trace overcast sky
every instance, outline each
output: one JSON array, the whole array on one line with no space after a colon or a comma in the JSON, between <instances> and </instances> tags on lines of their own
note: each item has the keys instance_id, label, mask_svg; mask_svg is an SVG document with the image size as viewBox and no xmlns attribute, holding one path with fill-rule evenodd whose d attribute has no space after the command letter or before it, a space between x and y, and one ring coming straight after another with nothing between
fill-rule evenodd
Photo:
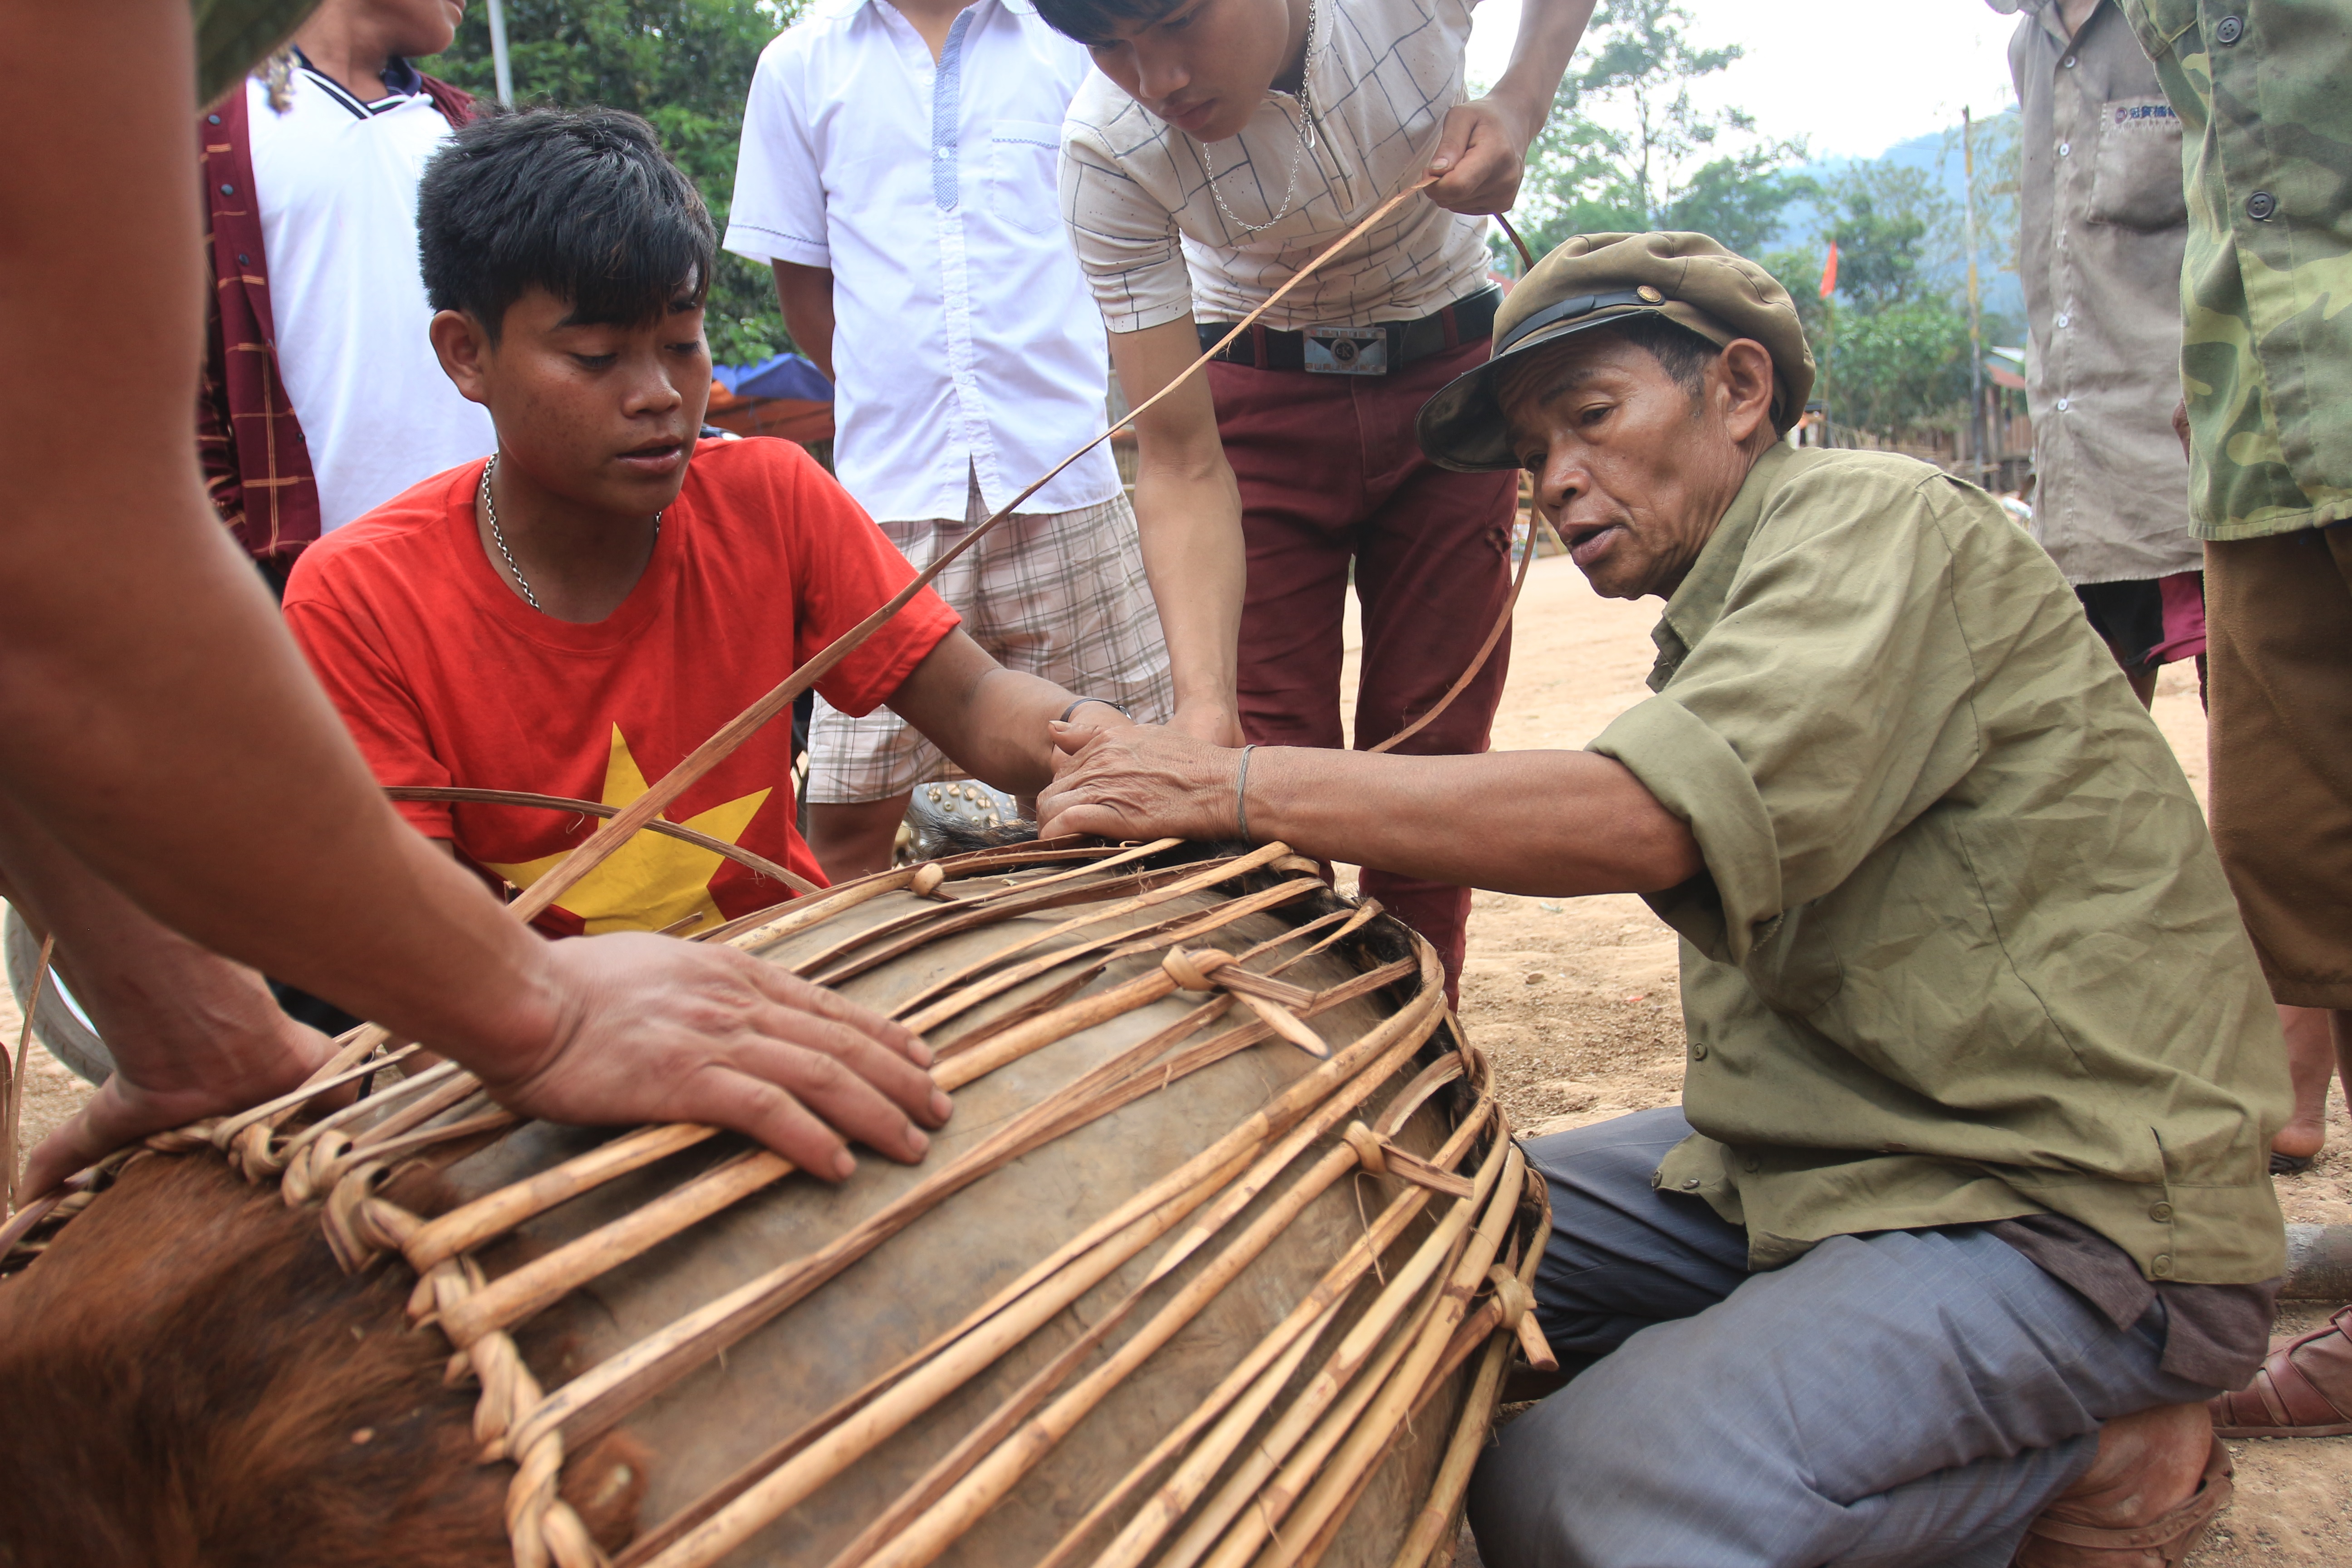
<instances>
[{"instance_id":1,"label":"overcast sky","mask_svg":"<svg viewBox=\"0 0 2352 1568\"><path fill-rule=\"evenodd\" d=\"M1774 137L1804 136L1814 157L1874 157L1895 142L1958 123L1964 104L1985 117L2012 103L2004 50L2017 19L1994 15L1982 0L1804 0L1801 5L1756 0L1682 0L1696 20L1691 37L1700 45L1741 44L1745 57L1706 81L1701 101L1738 106L1757 117L1759 132ZM1517 28L1521 0L1479 0L1469 52L1472 81L1489 84L1505 69Z\"/></svg>"}]
</instances>

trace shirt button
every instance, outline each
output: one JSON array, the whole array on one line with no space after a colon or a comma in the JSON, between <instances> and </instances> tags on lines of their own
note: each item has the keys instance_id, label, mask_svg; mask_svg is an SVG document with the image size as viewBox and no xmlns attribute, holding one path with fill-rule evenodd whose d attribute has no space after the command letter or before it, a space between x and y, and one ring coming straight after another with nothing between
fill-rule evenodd
<instances>
[{"instance_id":1,"label":"shirt button","mask_svg":"<svg viewBox=\"0 0 2352 1568\"><path fill-rule=\"evenodd\" d=\"M237 261L240 266L250 266L248 256L241 252L237 257Z\"/></svg>"},{"instance_id":2,"label":"shirt button","mask_svg":"<svg viewBox=\"0 0 2352 1568\"><path fill-rule=\"evenodd\" d=\"M2246 210L2250 217L2257 221L2268 221L2274 214L2278 205L2271 193L2264 191L2256 191L2250 195L2246 204Z\"/></svg>"},{"instance_id":3,"label":"shirt button","mask_svg":"<svg viewBox=\"0 0 2352 1568\"><path fill-rule=\"evenodd\" d=\"M207 122L216 126L220 124L220 117L216 114L212 114L207 116Z\"/></svg>"},{"instance_id":4,"label":"shirt button","mask_svg":"<svg viewBox=\"0 0 2352 1568\"><path fill-rule=\"evenodd\" d=\"M2158 1202L2151 1206L2149 1213L2151 1219L2159 1222L2168 1221L2173 1213L2172 1205L2168 1202Z\"/></svg>"},{"instance_id":5,"label":"shirt button","mask_svg":"<svg viewBox=\"0 0 2352 1568\"><path fill-rule=\"evenodd\" d=\"M2159 1278L2168 1277L2172 1270L2172 1260L2168 1255L2157 1255L2151 1261L2151 1273Z\"/></svg>"},{"instance_id":6,"label":"shirt button","mask_svg":"<svg viewBox=\"0 0 2352 1568\"><path fill-rule=\"evenodd\" d=\"M1703 1043L1696 1043L1691 1046L1690 1053L1693 1060L1705 1060L1708 1053L1708 1047Z\"/></svg>"},{"instance_id":7,"label":"shirt button","mask_svg":"<svg viewBox=\"0 0 2352 1568\"><path fill-rule=\"evenodd\" d=\"M2075 57L2070 55L2062 59L2062 66L2066 68L2074 68L2077 62Z\"/></svg>"},{"instance_id":8,"label":"shirt button","mask_svg":"<svg viewBox=\"0 0 2352 1568\"><path fill-rule=\"evenodd\" d=\"M2069 156L2071 153L2071 143L2065 142L2060 142L2057 151L2059 156L2063 157Z\"/></svg>"},{"instance_id":9,"label":"shirt button","mask_svg":"<svg viewBox=\"0 0 2352 1568\"><path fill-rule=\"evenodd\" d=\"M1761 1162L1759 1156L1751 1153L1744 1157L1742 1161L1743 1169L1750 1173L1755 1173L1760 1170Z\"/></svg>"},{"instance_id":10,"label":"shirt button","mask_svg":"<svg viewBox=\"0 0 2352 1568\"><path fill-rule=\"evenodd\" d=\"M235 195L235 187L232 184L224 183L218 188L223 195Z\"/></svg>"},{"instance_id":11,"label":"shirt button","mask_svg":"<svg viewBox=\"0 0 2352 1568\"><path fill-rule=\"evenodd\" d=\"M2056 401L2055 407L2060 412L2067 411L2070 405L2070 399L2062 396Z\"/></svg>"},{"instance_id":12,"label":"shirt button","mask_svg":"<svg viewBox=\"0 0 2352 1568\"><path fill-rule=\"evenodd\" d=\"M1685 1178L1681 1184L1683 1189L1688 1191L1696 1191L1702 1185L1699 1178Z\"/></svg>"},{"instance_id":13,"label":"shirt button","mask_svg":"<svg viewBox=\"0 0 2352 1568\"><path fill-rule=\"evenodd\" d=\"M2062 312L2057 315L2054 324L2063 329L2071 326L2071 313Z\"/></svg>"},{"instance_id":14,"label":"shirt button","mask_svg":"<svg viewBox=\"0 0 2352 1568\"><path fill-rule=\"evenodd\" d=\"M2221 18L2215 27L2215 41L2224 47L2234 46L2243 37L2245 26L2242 16L2231 15Z\"/></svg>"}]
</instances>

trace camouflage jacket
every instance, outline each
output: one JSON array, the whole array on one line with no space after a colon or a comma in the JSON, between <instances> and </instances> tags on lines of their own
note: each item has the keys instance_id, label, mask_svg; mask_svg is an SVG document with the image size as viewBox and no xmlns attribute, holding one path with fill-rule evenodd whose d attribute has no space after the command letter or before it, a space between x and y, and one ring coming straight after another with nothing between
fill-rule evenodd
<instances>
[{"instance_id":1,"label":"camouflage jacket","mask_svg":"<svg viewBox=\"0 0 2352 1568\"><path fill-rule=\"evenodd\" d=\"M2192 438L2191 510L2200 537L2225 541L2289 532L2352 519L2352 187L2346 184L2352 163L2352 0L2121 0L2183 125L2189 226L2182 284L2182 374Z\"/></svg>"}]
</instances>

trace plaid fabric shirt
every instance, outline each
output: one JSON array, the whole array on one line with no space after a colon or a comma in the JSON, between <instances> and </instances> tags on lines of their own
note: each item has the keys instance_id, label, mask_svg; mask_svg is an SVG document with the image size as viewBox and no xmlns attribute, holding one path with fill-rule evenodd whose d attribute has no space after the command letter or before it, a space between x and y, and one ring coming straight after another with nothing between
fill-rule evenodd
<instances>
[{"instance_id":1,"label":"plaid fabric shirt","mask_svg":"<svg viewBox=\"0 0 2352 1568\"><path fill-rule=\"evenodd\" d=\"M208 495L222 521L253 556L282 570L321 530L316 482L299 420L289 402L278 366L260 215L255 195L247 94L241 83L199 117L199 146L208 219L206 247L213 282L207 321L207 353L197 408L198 448ZM462 90L425 75L422 88L454 128L472 117L474 99Z\"/></svg>"}]
</instances>

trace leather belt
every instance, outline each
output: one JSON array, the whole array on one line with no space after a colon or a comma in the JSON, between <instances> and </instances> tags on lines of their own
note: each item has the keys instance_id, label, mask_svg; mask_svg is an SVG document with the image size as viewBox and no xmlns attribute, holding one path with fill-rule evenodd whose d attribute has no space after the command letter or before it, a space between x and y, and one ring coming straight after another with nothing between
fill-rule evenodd
<instances>
[{"instance_id":1,"label":"leather belt","mask_svg":"<svg viewBox=\"0 0 2352 1568\"><path fill-rule=\"evenodd\" d=\"M1376 323L1365 328L1316 327L1291 331L1255 325L1215 357L1219 362L1276 371L1378 374L1491 336L1495 316L1503 297L1501 289L1492 287L1414 321ZM1232 322L1197 322L1201 348L1208 352L1231 330ZM1378 344L1383 352L1379 368L1365 366L1364 346Z\"/></svg>"}]
</instances>

